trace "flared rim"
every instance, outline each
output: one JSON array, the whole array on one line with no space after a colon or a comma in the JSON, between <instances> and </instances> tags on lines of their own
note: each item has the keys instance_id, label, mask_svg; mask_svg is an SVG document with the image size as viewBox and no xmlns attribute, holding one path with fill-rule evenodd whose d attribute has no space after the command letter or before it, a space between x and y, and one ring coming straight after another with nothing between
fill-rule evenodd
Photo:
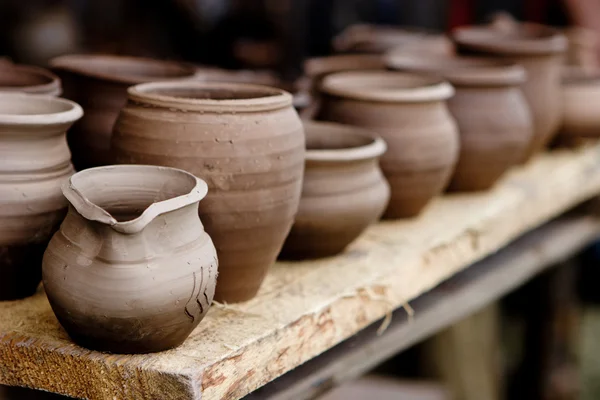
<instances>
[{"instance_id":1,"label":"flared rim","mask_svg":"<svg viewBox=\"0 0 600 400\"><path fill-rule=\"evenodd\" d=\"M0 72L2 70L11 72L16 75L20 75L25 79L39 80L44 82L39 83L19 85L7 85L3 84L0 78L0 92L10 92L17 91L35 94L47 94L57 96L61 94L61 86L60 79L50 71L39 67L15 64L7 62L3 63L0 59Z\"/></svg>"},{"instance_id":2,"label":"flared rim","mask_svg":"<svg viewBox=\"0 0 600 400\"><path fill-rule=\"evenodd\" d=\"M51 125L56 124L71 123L79 119L83 114L83 109L76 103L66 99L36 94L29 94L13 92L0 93L0 124L37 125Z\"/></svg>"},{"instance_id":3,"label":"flared rim","mask_svg":"<svg viewBox=\"0 0 600 400\"><path fill-rule=\"evenodd\" d=\"M304 70L306 75L310 77L317 77L328 74L338 72L350 70L359 70L364 69L368 70L375 69L385 69L385 63L384 58L379 54L366 53L364 54L345 54L317 57L307 59L304 63Z\"/></svg>"}]
</instances>

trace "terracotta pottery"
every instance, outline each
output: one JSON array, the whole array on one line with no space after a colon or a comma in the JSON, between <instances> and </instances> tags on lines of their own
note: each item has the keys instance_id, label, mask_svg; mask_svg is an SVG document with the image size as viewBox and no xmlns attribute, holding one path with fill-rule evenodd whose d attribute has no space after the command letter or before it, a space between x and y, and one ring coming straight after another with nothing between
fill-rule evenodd
<instances>
[{"instance_id":1,"label":"terracotta pottery","mask_svg":"<svg viewBox=\"0 0 600 400\"><path fill-rule=\"evenodd\" d=\"M70 204L68 214L48 246L43 258L43 283L51 306L59 321L74 341L85 347L119 353L144 353L166 350L182 343L208 312L215 290L218 264L215 249L198 216L198 205L207 193L207 183L184 171L170 168L151 166L117 165L90 169L74 174L61 190Z\"/></svg>"},{"instance_id":2,"label":"terracotta pottery","mask_svg":"<svg viewBox=\"0 0 600 400\"><path fill-rule=\"evenodd\" d=\"M453 95L453 87L442 79L397 72L360 71L338 73L326 77L322 84L323 104L318 119L364 127L381 135L389 149L381 158L381 167L391 187L391 198L385 214L387 218L415 217L436 196L444 190L448 183L458 157L459 143L457 126L446 105L446 100Z\"/></svg>"},{"instance_id":3,"label":"terracotta pottery","mask_svg":"<svg viewBox=\"0 0 600 400\"><path fill-rule=\"evenodd\" d=\"M563 57L567 44L565 36L554 29L540 25L528 23L522 23L511 29L497 29L483 26L479 27L475 26L460 28L454 31L453 37L458 45L459 51L466 53L499 57L521 64L527 71L527 80L523 87L523 91L531 110L534 126L534 138L526 154L525 161L544 148L558 131L562 116L562 111L560 81L560 74Z\"/></svg>"},{"instance_id":4,"label":"terracotta pottery","mask_svg":"<svg viewBox=\"0 0 600 400\"><path fill-rule=\"evenodd\" d=\"M564 33L568 40L568 48L566 60L566 64L572 66L576 66L586 70L592 71L598 67L597 51L599 43L598 42L598 37L594 31L580 26L574 26L564 30Z\"/></svg>"},{"instance_id":5,"label":"terracotta pottery","mask_svg":"<svg viewBox=\"0 0 600 400\"><path fill-rule=\"evenodd\" d=\"M59 187L74 171L70 161L70 154L65 140L66 131L82 114L82 108L70 101L51 97L16 93L0 93L0 300L18 299L32 295L40 282L42 255L50 238L64 217L67 206Z\"/></svg>"},{"instance_id":6,"label":"terracotta pottery","mask_svg":"<svg viewBox=\"0 0 600 400\"><path fill-rule=\"evenodd\" d=\"M62 92L60 79L56 75L45 69L36 67L13 64L8 62L4 63L0 59L0 92L19 92L31 94L35 94L55 96L59 96Z\"/></svg>"},{"instance_id":7,"label":"terracotta pottery","mask_svg":"<svg viewBox=\"0 0 600 400\"><path fill-rule=\"evenodd\" d=\"M562 91L564 105L563 122L560 136L573 138L577 137L584 138L600 137L600 113L598 113L598 104L600 104L600 72L592 72L586 71L580 68L568 68L563 72Z\"/></svg>"},{"instance_id":8,"label":"terracotta pottery","mask_svg":"<svg viewBox=\"0 0 600 400\"><path fill-rule=\"evenodd\" d=\"M383 176L379 166L379 158L386 150L385 141L367 131L336 124L305 121L304 125L306 136L306 155L304 181L298 214L282 250L281 258L292 259L300 259L326 257L340 253L370 225L381 217L388 203L390 195L389 185Z\"/></svg>"},{"instance_id":9,"label":"terracotta pottery","mask_svg":"<svg viewBox=\"0 0 600 400\"><path fill-rule=\"evenodd\" d=\"M129 101L116 123L112 143L112 150L118 163L148 164L171 166L189 171L207 182L210 190L207 198L200 206L200 215L216 245L220 263L220 273L216 295L216 300L230 302L244 301L255 296L269 268L275 260L290 229L297 211L301 193L304 159L304 136L301 122L292 106L291 94L278 89L260 85L193 82L159 82L139 85L129 89Z\"/></svg>"},{"instance_id":10,"label":"terracotta pottery","mask_svg":"<svg viewBox=\"0 0 600 400\"><path fill-rule=\"evenodd\" d=\"M529 109L520 88L526 77L523 67L507 62L477 58L415 54L391 53L387 59L389 68L404 71L440 75L454 86L456 94L448 100L448 108L458 124L460 136L460 154L450 186L454 190L468 191L489 189L511 167L519 163L523 158L533 138L533 127Z\"/></svg>"},{"instance_id":11,"label":"terracotta pottery","mask_svg":"<svg viewBox=\"0 0 600 400\"><path fill-rule=\"evenodd\" d=\"M85 111L85 115L68 134L68 142L73 154L73 162L77 170L98 166L112 164L112 158L109 151L112 128L120 110L126 104L128 87L140 83L162 80L194 78L197 68L191 65L143 58L103 55L66 55L54 59L49 63L63 81L64 96L81 104Z\"/></svg>"}]
</instances>

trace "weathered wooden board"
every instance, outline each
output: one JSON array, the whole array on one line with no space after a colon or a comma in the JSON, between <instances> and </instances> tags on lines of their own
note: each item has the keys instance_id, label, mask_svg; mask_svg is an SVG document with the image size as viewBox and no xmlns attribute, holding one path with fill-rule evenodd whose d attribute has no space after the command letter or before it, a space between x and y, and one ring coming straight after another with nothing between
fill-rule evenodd
<instances>
[{"instance_id":1,"label":"weathered wooden board","mask_svg":"<svg viewBox=\"0 0 600 400\"><path fill-rule=\"evenodd\" d=\"M583 149L546 154L508 176L491 192L473 195L450 195L438 200L419 218L405 221L385 222L372 227L344 255L326 260L302 263L280 263L272 269L258 297L244 304L230 306L216 305L190 338L179 348L159 354L130 356L96 353L73 345L56 321L42 292L27 300L0 304L0 383L31 387L82 398L97 399L232 399L239 398L349 337L361 329L418 296L479 259L494 252L516 237L582 201L600 193L600 144Z\"/></svg>"}]
</instances>

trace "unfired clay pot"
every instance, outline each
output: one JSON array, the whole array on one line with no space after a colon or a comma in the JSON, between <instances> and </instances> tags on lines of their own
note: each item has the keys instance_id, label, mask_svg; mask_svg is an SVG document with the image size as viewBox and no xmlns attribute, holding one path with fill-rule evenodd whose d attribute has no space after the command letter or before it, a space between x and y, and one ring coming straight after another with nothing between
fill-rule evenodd
<instances>
[{"instance_id":1,"label":"unfired clay pot","mask_svg":"<svg viewBox=\"0 0 600 400\"><path fill-rule=\"evenodd\" d=\"M32 295L40 282L42 255L50 238L64 217L68 205L61 193L60 186L74 171L70 161L70 155L65 136L66 130L83 115L81 107L71 101L45 96L1 93L0 98L0 300L17 299Z\"/></svg>"},{"instance_id":2,"label":"unfired clay pot","mask_svg":"<svg viewBox=\"0 0 600 400\"><path fill-rule=\"evenodd\" d=\"M391 53L387 59L389 68L405 71L440 75L454 86L456 93L448 102L449 110L457 122L460 134L460 156L449 188L455 190L468 191L489 189L511 167L519 163L523 158L533 138L533 130L532 121L528 106L520 88L526 77L523 67L507 62L477 58L415 54Z\"/></svg>"},{"instance_id":3,"label":"unfired clay pot","mask_svg":"<svg viewBox=\"0 0 600 400\"><path fill-rule=\"evenodd\" d=\"M306 159L302 194L299 210L291 231L283 247L281 258L292 259L299 259L325 257L340 253L370 225L381 217L389 201L390 189L379 167L379 159L386 149L385 142L380 138L360 129L336 124L305 121L304 125L306 136Z\"/></svg>"},{"instance_id":4,"label":"unfired clay pot","mask_svg":"<svg viewBox=\"0 0 600 400\"><path fill-rule=\"evenodd\" d=\"M200 215L216 245L220 262L220 273L216 296L218 301L235 302L251 299L258 290L269 268L275 260L290 229L298 208L301 191L304 160L304 136L301 122L292 106L292 98L290 94L279 89L259 85L191 82L163 82L138 85L129 89L129 103L122 111L115 126L112 147L117 162L172 166L189 171L207 182L210 190L207 198L200 206Z\"/></svg>"},{"instance_id":5,"label":"unfired clay pot","mask_svg":"<svg viewBox=\"0 0 600 400\"><path fill-rule=\"evenodd\" d=\"M567 68L563 73L562 92L564 105L563 122L560 136L573 138L577 137L582 138L600 137L600 114L597 107L600 103L600 72L592 72L586 71L580 68Z\"/></svg>"},{"instance_id":6,"label":"unfired clay pot","mask_svg":"<svg viewBox=\"0 0 600 400\"><path fill-rule=\"evenodd\" d=\"M432 198L441 193L447 185L458 158L459 142L457 126L446 105L446 100L453 95L453 87L441 79L397 72L359 71L334 74L325 78L322 85L323 103L318 119L364 127L381 135L387 144L388 150L381 159L381 167L391 187L391 198L385 214L387 218L411 217L419 214Z\"/></svg>"},{"instance_id":7,"label":"unfired clay pot","mask_svg":"<svg viewBox=\"0 0 600 400\"><path fill-rule=\"evenodd\" d=\"M4 64L0 59L0 92L19 92L31 94L35 94L55 96L59 96L62 92L60 79L56 75L45 69L31 66L19 65L6 62Z\"/></svg>"},{"instance_id":8,"label":"unfired clay pot","mask_svg":"<svg viewBox=\"0 0 600 400\"><path fill-rule=\"evenodd\" d=\"M70 205L68 214L46 250L43 261L43 283L50 303L59 321L75 342L85 347L119 353L142 353L166 350L182 343L205 316L212 301L216 284L218 263L215 249L198 216L198 203L207 193L207 183L184 171L164 167L148 166L117 165L90 169L74 174L62 189Z\"/></svg>"},{"instance_id":9,"label":"unfired clay pot","mask_svg":"<svg viewBox=\"0 0 600 400\"><path fill-rule=\"evenodd\" d=\"M193 65L142 58L105 55L66 55L54 59L49 63L53 69L62 79L64 90L64 96L81 104L85 111L85 116L69 131L68 140L73 156L73 162L77 170L98 166L112 164L112 158L109 151L112 128L120 110L126 104L128 87L139 83L163 80L194 78L197 69Z\"/></svg>"},{"instance_id":10,"label":"unfired clay pot","mask_svg":"<svg viewBox=\"0 0 600 400\"><path fill-rule=\"evenodd\" d=\"M565 36L554 29L540 25L525 23L521 23L510 29L497 29L483 26L479 27L475 26L460 28L454 31L453 37L458 45L459 51L466 53L499 57L518 63L526 69L527 79L523 87L523 91L530 107L534 124L534 138L526 154L525 160L544 148L557 132L562 118L562 111L560 81L560 73L564 53L567 47L567 42Z\"/></svg>"}]
</instances>

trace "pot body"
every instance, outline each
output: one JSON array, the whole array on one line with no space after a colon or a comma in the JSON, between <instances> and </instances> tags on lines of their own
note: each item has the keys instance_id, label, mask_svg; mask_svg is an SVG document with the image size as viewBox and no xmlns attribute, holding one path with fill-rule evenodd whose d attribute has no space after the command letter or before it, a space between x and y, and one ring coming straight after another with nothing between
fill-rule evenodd
<instances>
[{"instance_id":1,"label":"pot body","mask_svg":"<svg viewBox=\"0 0 600 400\"><path fill-rule=\"evenodd\" d=\"M61 324L76 343L88 348L119 353L145 353L165 350L179 345L185 340L206 314L213 298L216 283L218 263L214 246L198 217L197 200L177 209L159 214L140 230L133 232L121 232L109 224L100 222L82 214L72 205L58 232L54 235L44 255L43 264L44 287L53 310ZM146 183L158 180L150 171L133 184L125 179L113 179L98 180L97 188L87 188L90 202L99 200L120 209L120 214L111 211L114 216L121 215L126 221L139 214L142 208L127 203L143 198L156 189ZM161 186L168 189L174 183L164 181Z\"/></svg>"},{"instance_id":2,"label":"pot body","mask_svg":"<svg viewBox=\"0 0 600 400\"><path fill-rule=\"evenodd\" d=\"M563 87L564 115L561 136L573 138L580 137L600 137L600 116L597 111L596 106L600 100L600 76L593 75L588 77L582 76L577 80L564 82Z\"/></svg>"},{"instance_id":3,"label":"pot body","mask_svg":"<svg viewBox=\"0 0 600 400\"><path fill-rule=\"evenodd\" d=\"M389 218L397 218L410 217L419 214L428 203L445 189L449 181L458 157L459 144L458 131L455 122L451 116L444 100L433 100L425 102L375 102L329 95L324 95L322 109L318 118L322 120L336 122L368 128L377 133L385 140L388 150L382 157L380 163L383 172L391 188L391 197L384 217Z\"/></svg>"},{"instance_id":4,"label":"pot body","mask_svg":"<svg viewBox=\"0 0 600 400\"><path fill-rule=\"evenodd\" d=\"M456 94L448 100L448 107L456 121L460 132L460 155L450 185L451 190L465 191L486 190L493 186L497 181L509 168L520 163L528 150L533 136L533 129L531 117L527 103L518 85L506 86L455 86Z\"/></svg>"},{"instance_id":5,"label":"pot body","mask_svg":"<svg viewBox=\"0 0 600 400\"><path fill-rule=\"evenodd\" d=\"M220 263L220 274L215 298L220 301L235 302L247 300L255 296L269 268L274 262L290 229L297 211L301 193L304 159L304 136L301 121L292 106L290 97L289 104L271 109L237 111L217 106L208 108L180 109L167 106L148 107L147 105L131 102L123 109L116 123L111 148L118 163L162 165L179 168L190 172L206 181L209 187L209 194L199 207L200 216L216 246ZM237 100L239 105L246 100Z\"/></svg>"}]
</instances>

